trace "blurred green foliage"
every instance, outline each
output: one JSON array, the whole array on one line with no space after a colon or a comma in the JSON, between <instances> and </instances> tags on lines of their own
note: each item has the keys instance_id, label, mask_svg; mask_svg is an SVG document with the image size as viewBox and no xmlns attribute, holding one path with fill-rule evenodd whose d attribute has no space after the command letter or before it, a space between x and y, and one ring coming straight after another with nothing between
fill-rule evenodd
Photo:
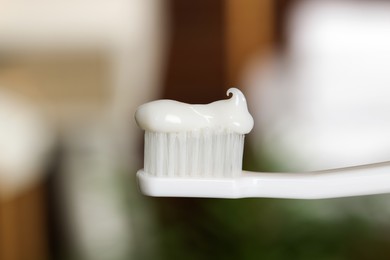
<instances>
[{"instance_id":1,"label":"blurred green foliage","mask_svg":"<svg viewBox=\"0 0 390 260\"><path fill-rule=\"evenodd\" d=\"M212 199L157 199L156 204L160 215L157 235L160 242L162 259L311 259L388 259L390 255L389 236L380 227L376 227L358 216L348 215L340 219L327 221L314 218L307 216L303 217L299 214L294 214L288 209L300 204L292 200L264 199L222 200Z\"/></svg>"}]
</instances>

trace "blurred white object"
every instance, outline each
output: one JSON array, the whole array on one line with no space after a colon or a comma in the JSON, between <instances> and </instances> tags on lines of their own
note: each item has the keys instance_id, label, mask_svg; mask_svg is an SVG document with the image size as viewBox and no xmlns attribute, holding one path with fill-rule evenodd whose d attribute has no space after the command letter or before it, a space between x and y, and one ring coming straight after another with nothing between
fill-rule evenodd
<instances>
[{"instance_id":1,"label":"blurred white object","mask_svg":"<svg viewBox=\"0 0 390 260\"><path fill-rule=\"evenodd\" d=\"M34 3L24 0L1 0L2 9L0 19L0 32L2 36L1 47L10 49L42 49L43 46L50 49L60 48L83 47L101 46L105 45L108 47L120 43L131 34L138 31L137 25L133 22L139 19L142 14L134 4L136 1L117 0L111 1L97 0L63 1L38 0ZM126 30L127 34L123 34Z\"/></svg>"},{"instance_id":2,"label":"blurred white object","mask_svg":"<svg viewBox=\"0 0 390 260\"><path fill-rule=\"evenodd\" d=\"M0 199L15 196L36 184L40 181L44 175L49 153L53 140L53 134L41 117L38 111L34 110L34 107L17 97L0 91Z\"/></svg>"},{"instance_id":3,"label":"blurred white object","mask_svg":"<svg viewBox=\"0 0 390 260\"><path fill-rule=\"evenodd\" d=\"M251 92L248 103L256 105L252 109L256 121L257 135L253 135L257 143L261 143L274 158L283 158L286 168L297 170L316 170L372 163L390 160L390 87L390 75L388 71L390 59L390 4L386 2L318 1L303 1L296 6L288 22L288 43L286 55L273 57L266 63L252 66L245 78Z\"/></svg>"},{"instance_id":4,"label":"blurred white object","mask_svg":"<svg viewBox=\"0 0 390 260\"><path fill-rule=\"evenodd\" d=\"M85 113L91 105L84 101L82 108L74 108L71 102L64 109L68 116L65 121L59 122L65 148L64 172L61 176L60 190L64 193L65 211L70 220L68 224L69 235L76 245L74 249L82 259L127 259L134 248L133 231L130 224L137 212L128 213L123 191L117 189L119 183L123 183L123 176L140 158L137 148L140 133L132 122L133 112L137 106L157 96L164 55L166 27L165 22L165 1L141 0L93 0L61 1L39 0L35 1L21 0L0 0L2 8L0 12L0 52L22 54L60 51L84 51L97 50L108 60L110 87L104 107L97 111L92 109L92 113Z\"/></svg>"}]
</instances>

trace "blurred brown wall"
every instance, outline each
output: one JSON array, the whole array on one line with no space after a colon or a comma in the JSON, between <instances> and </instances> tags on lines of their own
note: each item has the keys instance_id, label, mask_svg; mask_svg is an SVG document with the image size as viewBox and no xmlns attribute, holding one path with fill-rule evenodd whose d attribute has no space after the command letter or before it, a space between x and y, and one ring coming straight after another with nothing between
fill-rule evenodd
<instances>
[{"instance_id":1,"label":"blurred brown wall","mask_svg":"<svg viewBox=\"0 0 390 260\"><path fill-rule=\"evenodd\" d=\"M230 87L239 87L241 74L247 63L254 55L265 55L274 42L275 16L278 1L266 0L216 0L212 1L204 0L194 0L188 1L170 0L171 24L171 39L163 97L193 103L205 103L214 101L225 97L225 91Z\"/></svg>"},{"instance_id":2,"label":"blurred brown wall","mask_svg":"<svg viewBox=\"0 0 390 260\"><path fill-rule=\"evenodd\" d=\"M259 57L266 54L273 47L275 36L275 8L277 1L271 0L244 0L242 1L230 0L225 1L225 57L226 55L225 71L227 87L240 85L243 71L254 56Z\"/></svg>"},{"instance_id":3,"label":"blurred brown wall","mask_svg":"<svg viewBox=\"0 0 390 260\"><path fill-rule=\"evenodd\" d=\"M220 0L210 1L207 0L191 1L170 0L171 26L171 37L166 77L164 85L165 89L164 94L164 98L174 99L192 103L206 103L218 99L223 95L225 74L224 67L225 60L224 51L224 1Z\"/></svg>"},{"instance_id":4,"label":"blurred brown wall","mask_svg":"<svg viewBox=\"0 0 390 260\"><path fill-rule=\"evenodd\" d=\"M44 185L39 185L14 198L0 200L0 260L30 260L35 259L40 260L49 259L48 254L47 227L47 223L45 199L46 195Z\"/></svg>"}]
</instances>

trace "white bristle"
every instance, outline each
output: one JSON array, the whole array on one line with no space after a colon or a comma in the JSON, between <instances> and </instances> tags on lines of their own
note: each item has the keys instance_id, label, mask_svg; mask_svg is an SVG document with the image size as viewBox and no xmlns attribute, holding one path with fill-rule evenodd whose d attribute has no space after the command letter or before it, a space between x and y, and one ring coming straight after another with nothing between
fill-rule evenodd
<instances>
[{"instance_id":1,"label":"white bristle","mask_svg":"<svg viewBox=\"0 0 390 260\"><path fill-rule=\"evenodd\" d=\"M244 135L224 130L201 129L196 131L172 133L149 132L145 131L145 154L144 169L147 174L158 177L181 177L208 178L235 177L239 176L242 170L242 162L244 142Z\"/></svg>"}]
</instances>

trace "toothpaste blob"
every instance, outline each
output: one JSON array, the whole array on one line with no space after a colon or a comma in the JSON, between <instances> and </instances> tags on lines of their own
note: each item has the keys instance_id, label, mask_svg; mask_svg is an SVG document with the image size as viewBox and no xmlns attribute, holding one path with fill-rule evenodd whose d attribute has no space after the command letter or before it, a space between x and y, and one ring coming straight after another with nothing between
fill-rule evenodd
<instances>
[{"instance_id":1,"label":"toothpaste blob","mask_svg":"<svg viewBox=\"0 0 390 260\"><path fill-rule=\"evenodd\" d=\"M202 129L225 130L241 134L247 134L252 130L254 122L252 117L248 111L246 99L242 92L236 88L231 88L227 91L227 95L232 94L231 99L217 101L204 105L196 104L196 105L170 100L159 100L147 103L139 107L136 112L135 117L138 126L146 131L155 132L166 132L164 133L194 131Z\"/></svg>"}]
</instances>

